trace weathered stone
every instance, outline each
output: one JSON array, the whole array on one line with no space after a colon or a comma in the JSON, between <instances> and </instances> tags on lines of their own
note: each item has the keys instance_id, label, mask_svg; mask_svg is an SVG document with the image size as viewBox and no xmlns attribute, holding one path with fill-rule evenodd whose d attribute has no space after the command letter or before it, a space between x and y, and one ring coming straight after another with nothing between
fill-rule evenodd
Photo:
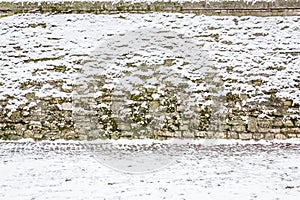
<instances>
[{"instance_id":1,"label":"weathered stone","mask_svg":"<svg viewBox=\"0 0 300 200\"><path fill-rule=\"evenodd\" d=\"M300 128L296 127L297 128L291 128L293 132L299 134L300 132Z\"/></svg>"},{"instance_id":2,"label":"weathered stone","mask_svg":"<svg viewBox=\"0 0 300 200\"><path fill-rule=\"evenodd\" d=\"M183 132L185 131L183 131L177 130L179 131L175 131L175 137L178 138L183 138ZM195 138L195 135L194 136Z\"/></svg>"},{"instance_id":3,"label":"weathered stone","mask_svg":"<svg viewBox=\"0 0 300 200\"><path fill-rule=\"evenodd\" d=\"M12 140L17 140L22 139L22 137L18 135L10 135L9 139Z\"/></svg>"},{"instance_id":4,"label":"weathered stone","mask_svg":"<svg viewBox=\"0 0 300 200\"><path fill-rule=\"evenodd\" d=\"M257 123L258 127L263 128L270 128L271 126L271 121L266 119L261 119L257 121Z\"/></svg>"},{"instance_id":5,"label":"weathered stone","mask_svg":"<svg viewBox=\"0 0 300 200\"><path fill-rule=\"evenodd\" d=\"M226 139L227 138L225 133L223 132L216 132L214 135L214 139Z\"/></svg>"},{"instance_id":6,"label":"weathered stone","mask_svg":"<svg viewBox=\"0 0 300 200\"><path fill-rule=\"evenodd\" d=\"M176 136L175 135L175 133L174 132L166 131L160 131L159 133L158 131L158 136L172 137Z\"/></svg>"},{"instance_id":7,"label":"weathered stone","mask_svg":"<svg viewBox=\"0 0 300 200\"><path fill-rule=\"evenodd\" d=\"M33 138L34 132L30 130L25 130L24 133L24 138Z\"/></svg>"},{"instance_id":8,"label":"weathered stone","mask_svg":"<svg viewBox=\"0 0 300 200\"><path fill-rule=\"evenodd\" d=\"M195 136L199 138L206 138L207 134L205 131L195 131Z\"/></svg>"},{"instance_id":9,"label":"weathered stone","mask_svg":"<svg viewBox=\"0 0 300 200\"><path fill-rule=\"evenodd\" d=\"M249 116L247 130L250 132L257 132L257 123L256 118L250 117Z\"/></svg>"},{"instance_id":10,"label":"weathered stone","mask_svg":"<svg viewBox=\"0 0 300 200\"><path fill-rule=\"evenodd\" d=\"M88 135L79 135L79 140L82 141L86 141L88 137L86 136Z\"/></svg>"},{"instance_id":11,"label":"weathered stone","mask_svg":"<svg viewBox=\"0 0 300 200\"><path fill-rule=\"evenodd\" d=\"M284 106L290 107L292 105L292 101L290 100L282 100Z\"/></svg>"},{"instance_id":12,"label":"weathered stone","mask_svg":"<svg viewBox=\"0 0 300 200\"><path fill-rule=\"evenodd\" d=\"M62 103L61 106L62 110L71 111L72 111L72 103L66 102L68 103Z\"/></svg>"},{"instance_id":13,"label":"weathered stone","mask_svg":"<svg viewBox=\"0 0 300 200\"><path fill-rule=\"evenodd\" d=\"M245 123L244 122L243 120L232 120L228 122L229 125L238 126Z\"/></svg>"},{"instance_id":14,"label":"weathered stone","mask_svg":"<svg viewBox=\"0 0 300 200\"><path fill-rule=\"evenodd\" d=\"M227 138L232 139L239 139L239 134L236 132L228 132L227 134Z\"/></svg>"},{"instance_id":15,"label":"weathered stone","mask_svg":"<svg viewBox=\"0 0 300 200\"><path fill-rule=\"evenodd\" d=\"M131 127L129 123L121 123L119 124L118 125L118 129L120 129L122 131L130 131L131 129Z\"/></svg>"},{"instance_id":16,"label":"weathered stone","mask_svg":"<svg viewBox=\"0 0 300 200\"><path fill-rule=\"evenodd\" d=\"M41 140L44 136L43 134L39 133L34 133L33 138L37 140Z\"/></svg>"},{"instance_id":17,"label":"weathered stone","mask_svg":"<svg viewBox=\"0 0 300 200\"><path fill-rule=\"evenodd\" d=\"M272 126L277 127L282 127L283 125L282 119L281 118L277 119L279 118L275 118L273 121Z\"/></svg>"},{"instance_id":18,"label":"weathered stone","mask_svg":"<svg viewBox=\"0 0 300 200\"><path fill-rule=\"evenodd\" d=\"M190 131L183 131L183 137L186 138L194 138L195 136L194 132Z\"/></svg>"},{"instance_id":19,"label":"weathered stone","mask_svg":"<svg viewBox=\"0 0 300 200\"><path fill-rule=\"evenodd\" d=\"M284 120L283 123L284 126L287 127L294 127L294 125L292 121L288 119L289 120Z\"/></svg>"},{"instance_id":20,"label":"weathered stone","mask_svg":"<svg viewBox=\"0 0 300 200\"><path fill-rule=\"evenodd\" d=\"M250 133L243 133L239 134L239 139L244 140L248 140L252 139L252 134Z\"/></svg>"},{"instance_id":21,"label":"weathered stone","mask_svg":"<svg viewBox=\"0 0 300 200\"><path fill-rule=\"evenodd\" d=\"M275 137L276 136L272 133L266 133L264 137L264 139L269 140L273 140Z\"/></svg>"},{"instance_id":22,"label":"weathered stone","mask_svg":"<svg viewBox=\"0 0 300 200\"><path fill-rule=\"evenodd\" d=\"M243 125L234 125L236 126L232 126L231 131L236 132L245 132L246 131L246 127Z\"/></svg>"},{"instance_id":23,"label":"weathered stone","mask_svg":"<svg viewBox=\"0 0 300 200\"><path fill-rule=\"evenodd\" d=\"M282 139L287 139L287 137L283 134L276 134L275 137L275 139L284 140Z\"/></svg>"},{"instance_id":24,"label":"weathered stone","mask_svg":"<svg viewBox=\"0 0 300 200\"><path fill-rule=\"evenodd\" d=\"M287 134L287 138L297 138L297 134L295 133L289 133L291 134Z\"/></svg>"},{"instance_id":25,"label":"weathered stone","mask_svg":"<svg viewBox=\"0 0 300 200\"><path fill-rule=\"evenodd\" d=\"M281 130L283 129L278 128L274 128L270 130L270 133L274 134L278 134L284 131Z\"/></svg>"},{"instance_id":26,"label":"weathered stone","mask_svg":"<svg viewBox=\"0 0 300 200\"><path fill-rule=\"evenodd\" d=\"M300 127L300 119L298 119L294 121L296 127Z\"/></svg>"},{"instance_id":27,"label":"weathered stone","mask_svg":"<svg viewBox=\"0 0 300 200\"><path fill-rule=\"evenodd\" d=\"M181 132L182 131L186 131L184 132L189 131L189 125L185 124L181 126L180 127Z\"/></svg>"},{"instance_id":28,"label":"weathered stone","mask_svg":"<svg viewBox=\"0 0 300 200\"><path fill-rule=\"evenodd\" d=\"M253 133L252 138L252 139L257 140L263 139L264 138L264 134L257 133Z\"/></svg>"},{"instance_id":29,"label":"weathered stone","mask_svg":"<svg viewBox=\"0 0 300 200\"><path fill-rule=\"evenodd\" d=\"M262 87L270 77L271 72L282 70L286 67L270 65L263 69L267 71L256 75L246 71L247 77L234 77L243 74L243 69L248 70L249 68L240 67L239 63L232 65L228 58L216 54L216 64L221 63L228 69L227 80L216 84L234 89L227 92L226 99L217 99L223 101L226 107L226 121L223 132L219 132L217 121L221 121L215 109L219 106L216 102L206 106L205 102L197 103L196 92L203 96L203 101L210 101L212 96L211 91L217 92L224 89L214 87L204 88L216 78L214 73L209 73L208 77L197 77L196 73L189 77L183 77L196 89L186 93L182 99L195 101L192 107L188 107L184 101L179 101L167 92L158 94L156 86L145 90L143 83L137 88L141 91L136 95L130 96L131 91L124 92L135 104L132 109L132 116L136 120L130 124L117 126L114 120L114 113L109 109L100 108L96 105L105 102L108 106L113 103L117 111L124 102L124 95L113 89L103 87L103 82L111 80L107 79L96 84L87 83L88 90L101 93L97 98L87 97L78 103L82 103L81 107L88 109L93 108L98 115L92 119L84 113L81 120L78 116L72 118L72 99L54 96L50 93L45 97L40 98L34 93L46 84L53 87L53 91L60 90L63 94L70 95L72 88L65 78L61 79L47 79L39 81L34 79L22 81L20 89L24 90L20 97L28 101L17 105L16 110L10 109L14 102L21 98L10 95L4 95L5 100L0 99L0 119L4 126L0 128L0 134L1 138L9 139L18 136L39 138L38 134L43 135L42 139L56 139L60 138L71 139L85 139L112 138L119 137L119 129L129 131L125 133L121 132L121 136L141 138L148 137L157 138L157 136L148 129L144 132L138 130L141 124L147 125L145 117L149 109L159 116L161 105L168 109L165 125L162 129L167 130L161 133L161 138L176 137L192 137L193 133L197 137L210 138L214 137L221 138L234 138L239 138L239 132L242 138L249 139L249 134L254 139L261 139L263 134L265 138L271 138L282 134L288 137L297 137L300 130L299 105L290 98L279 99L278 91L286 87L282 85L275 89L269 89ZM53 67L32 69L32 75L46 74L49 78L54 69L56 75L62 72L78 71L80 67L48 65ZM218 32L207 35L200 35L212 45L219 41L230 44ZM20 57L21 61L26 57L25 63L38 63L44 66L44 61L50 62L52 58L30 58L27 52L23 52L24 56ZM253 40L253 35L259 37L272 33L267 30L259 31L249 37L244 38L246 43ZM211 26L207 29L225 32L235 27L229 26L227 30L215 26ZM252 62L254 68L260 68L264 58L260 57L256 62ZM165 61L168 69L178 61L171 58ZM65 55L61 49L59 40L56 40L58 46L55 47L59 55ZM243 90L254 85L257 90L251 92ZM135 63L127 63L127 68L136 68ZM17 51L26 47L19 43L17 48L13 47ZM150 68L145 63L141 69L145 72ZM186 61L180 69L189 70ZM184 84L179 84L177 90L188 87ZM82 62L74 55L76 66ZM97 123L99 119L105 116L109 119ZM190 109L193 113L183 113L184 109ZM9 48L4 49L4 54L11 53ZM234 18L235 26L239 23L240 19ZM289 52L290 56L297 56L297 52ZM145 102L147 106L142 110L140 105ZM35 22L33 25L24 25L32 28L36 28ZM24 8L20 7L19 12L27 12ZM168 9L171 4L163 3ZM2 80L0 86L7 86ZM277 6L276 2L267 6ZM95 12L86 8L85 12ZM237 48L245 48L237 43ZM114 11L115 5L109 4ZM247 30L250 28L245 26L242 30ZM249 115L249 119L240 117ZM18 83L18 78L11 81ZM95 107L88 104L95 102ZM74 122L76 122L79 127L74 127ZM268 12L276 12L270 8ZM271 119L264 118L266 114ZM191 69L191 73L198 72ZM292 73L299 73L295 69ZM25 4L30 7L34 4ZM40 27L47 28L46 24ZM222 7L223 4L215 4ZM283 17L280 21L286 21ZM285 34L286 39L290 36ZM192 9L194 4L190 3ZM263 43L261 47L267 46ZM39 51L40 46L35 49ZM145 77L140 76L143 81ZM119 104L113 102L118 100ZM275 0L281 3L282 0ZM170 83L171 78L166 82ZM12 25L12 29L17 28ZM287 119L283 123L282 119ZM239 86L241 91L237 90ZM79 80L76 84L81 83Z\"/></svg>"}]
</instances>

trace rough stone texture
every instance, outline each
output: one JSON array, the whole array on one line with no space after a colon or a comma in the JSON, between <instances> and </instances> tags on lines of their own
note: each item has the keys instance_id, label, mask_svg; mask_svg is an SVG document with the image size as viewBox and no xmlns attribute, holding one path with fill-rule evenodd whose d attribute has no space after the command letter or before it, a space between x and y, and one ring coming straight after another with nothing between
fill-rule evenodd
<instances>
[{"instance_id":1,"label":"rough stone texture","mask_svg":"<svg viewBox=\"0 0 300 200\"><path fill-rule=\"evenodd\" d=\"M0 139L9 139L32 138L38 140L48 139L55 140L60 138L80 140L103 138L148 138L163 139L171 137L225 138L254 139L283 139L300 136L300 127L299 90L300 89L299 60L300 38L298 25L300 20L299 16L287 17L241 17L199 16L179 14L157 14L134 15L130 14L114 15L45 15L35 14L17 15L1 18L0 43L0 51L3 56L0 59L1 76L0 83ZM87 62L89 58L88 54L93 48L96 40L108 39L114 35L119 35L115 31L115 27L109 27L110 23L122 24L126 27L142 28L159 24L170 29L179 30L188 27L184 34L188 37L192 35L199 45L208 51L216 66L220 71L220 75L224 81L226 119L222 121L223 132L209 130L208 126L213 120L210 106L197 106L193 108L198 115L187 123L183 120L171 118L182 112L182 105L169 101L168 106L171 111L169 120L160 132L153 134L143 133L136 131L129 124L120 124L118 128L110 115L110 110L102 107L97 110L98 116L92 120L100 120L96 127L91 125L91 119L84 116L76 126L72 113L74 103L72 97L74 75L81 70L82 62ZM109 90L101 87L102 96L95 97L95 104L99 105L104 102L109 102L114 99ZM150 107L156 107L159 102L150 98L154 91L145 91L144 96L139 96L148 100L135 100L150 102ZM137 121L147 121L142 110ZM110 130L104 135L99 135L98 129ZM165 60L165 65L170 67L174 64L169 60ZM198 87L204 81L199 78L196 82ZM199 94L205 91L199 89ZM97 32L96 36L91 32Z\"/></svg>"},{"instance_id":2,"label":"rough stone texture","mask_svg":"<svg viewBox=\"0 0 300 200\"><path fill-rule=\"evenodd\" d=\"M85 13L102 14L127 13L138 13L161 12L175 12L190 13L210 15L229 15L244 16L248 15L263 16L277 16L298 15L300 10L300 2L297 0L275 0L271 2L267 1L256 1L252 2L242 1L226 1L215 2L213 1L209 2L205 1L193 2L185 2L181 3L177 2L154 2L134 3L121 1L117 3L113 2L83 2L85 1L63 2L52 3L46 2L27 2L23 3L21 2L17 3L5 2L0 2L1 14L0 16L5 16L13 14L24 13L28 12L35 13L39 12L40 13L78 13L82 14Z\"/></svg>"}]
</instances>

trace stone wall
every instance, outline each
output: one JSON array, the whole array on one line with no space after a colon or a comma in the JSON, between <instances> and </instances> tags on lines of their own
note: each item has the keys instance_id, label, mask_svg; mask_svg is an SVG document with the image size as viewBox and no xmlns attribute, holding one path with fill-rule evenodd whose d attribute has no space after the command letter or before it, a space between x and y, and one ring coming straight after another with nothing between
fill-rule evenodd
<instances>
[{"instance_id":1,"label":"stone wall","mask_svg":"<svg viewBox=\"0 0 300 200\"><path fill-rule=\"evenodd\" d=\"M175 12L190 13L210 15L228 15L243 16L247 15L262 16L288 16L299 15L300 9L300 2L297 0L285 0L263 1L265 0L250 2L252 1L234 1L227 0L225 1L208 1L186 2L178 3L180 2L154 2L134 3L123 1L118 2L120 3L114 3L110 1L106 2L86 2L82 1L50 3L46 1L38 2L17 2L13 3L9 2L0 2L0 16L4 16L21 13L56 13L54 14L63 13L85 13L102 14L125 13L138 13L161 12Z\"/></svg>"},{"instance_id":2,"label":"stone wall","mask_svg":"<svg viewBox=\"0 0 300 200\"><path fill-rule=\"evenodd\" d=\"M203 16L184 14L154 13L156 14L132 14L98 15L85 14L75 15L23 14L0 18L0 51L2 55L0 59L0 139L33 138L37 140L48 139L53 140L62 138L79 140L101 138L143 138L147 137L161 139L172 137L185 138L206 138L210 137L242 139L280 139L300 137L300 82L299 61L300 38L298 25L300 20L299 16L281 17L245 17ZM109 41L113 38L121 37L131 31L146 29L159 25L163 30L174 31L180 38L192 38L196 45L211 58L215 72L212 74L222 78L222 85L217 86L224 91L219 98L226 111L223 117L216 115L212 104L206 104L212 97L212 91L202 85L212 80L209 76L204 78L196 75L197 69L192 68L180 57L171 58L161 57L161 66L187 72L185 79L197 88L188 95L198 94L204 98L202 102L191 108L195 115L187 119L183 119L182 103L173 99L174 93L159 96L159 100L151 99L155 90L142 90L142 95L130 96L138 108L145 101L147 110L140 109L132 122L139 124L148 122L145 114L150 105L159 104L165 107L170 118L162 129L151 134L137 131L128 124L116 123L111 111L103 104L116 101L114 92L105 86L111 79L102 78L93 98L88 99L95 108L93 116L76 114L76 108L86 108L83 101L76 102L77 85L82 84L82 70L90 71L86 64L94 62L93 55L106 49L96 41ZM135 69L136 65L130 59L129 55L124 55L126 69ZM214 118L225 117L218 121L220 129L209 128ZM149 57L137 55L140 61L145 62L160 55L154 54ZM130 75L125 69L124 74ZM118 31L113 25L118 25Z\"/></svg>"}]
</instances>

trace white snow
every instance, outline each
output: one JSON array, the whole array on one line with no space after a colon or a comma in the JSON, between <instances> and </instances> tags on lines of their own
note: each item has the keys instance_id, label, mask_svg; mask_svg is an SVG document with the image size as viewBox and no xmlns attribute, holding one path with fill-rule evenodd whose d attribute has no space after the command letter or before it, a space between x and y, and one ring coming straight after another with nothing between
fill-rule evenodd
<instances>
[{"instance_id":1,"label":"white snow","mask_svg":"<svg viewBox=\"0 0 300 200\"><path fill-rule=\"evenodd\" d=\"M264 93L274 89L278 90L276 97L291 99L293 104L300 103L299 76L300 57L297 53L300 49L300 32L298 24L300 20L299 16L281 17L251 17L199 16L191 14L165 13L157 13L153 14L121 14L109 15L77 14L61 15L35 14L23 14L0 18L0 51L2 55L0 62L0 100L11 96L6 109L10 112L14 111L20 104L28 104L32 101L25 99L25 93L34 92L39 97L53 96L58 97L72 97L72 93L67 91L74 85L79 82L82 77L78 77L77 71L82 68L81 62L90 60L92 55L103 43L111 41L117 41L118 37L132 31L152 28L180 35L184 38L189 38L199 46L199 52L205 52L214 63L224 82L224 91L240 95L248 95L247 101L243 101L243 105L267 101L270 96ZM127 55L116 59L116 64L106 71L114 78L122 68L122 64L132 62L138 65L145 62L149 64L158 63L165 59L174 59L173 73L180 73L191 80L197 80L202 78L201 71L197 72L197 66L188 65L183 69L178 69L186 58L175 58L171 52L163 52L159 49L146 48L137 56ZM191 91L205 91L207 86L201 83L195 84L189 83ZM97 69L91 70L94 62L88 62L90 66L87 75L98 73ZM253 86L251 82L260 79L261 85ZM108 82L104 85L110 90L115 86ZM209 94L204 92L198 97L199 101ZM63 66L65 71L53 70L58 66ZM226 70L232 66L232 71ZM171 80L167 76L166 81ZM161 73L169 73L165 71ZM152 82L156 80L148 80Z\"/></svg>"},{"instance_id":2,"label":"white snow","mask_svg":"<svg viewBox=\"0 0 300 200\"><path fill-rule=\"evenodd\" d=\"M175 162L151 173L134 174L117 171L105 166L105 161L96 158L94 154L82 148L76 147L76 142L67 144L54 142L33 143L29 141L18 143L11 141L5 141L11 143L1 143L0 148L0 188L0 198L9 200L22 199L77 199L192 199L212 199L217 200L229 199L233 200L248 199L259 199L298 200L300 196L300 177L299 168L300 164L299 145L293 144L286 145L281 143L267 144L254 142L250 145L245 145L232 144L238 141L226 140L228 145L220 145L208 148L194 149L185 149L186 155L176 157Z\"/></svg>"}]
</instances>

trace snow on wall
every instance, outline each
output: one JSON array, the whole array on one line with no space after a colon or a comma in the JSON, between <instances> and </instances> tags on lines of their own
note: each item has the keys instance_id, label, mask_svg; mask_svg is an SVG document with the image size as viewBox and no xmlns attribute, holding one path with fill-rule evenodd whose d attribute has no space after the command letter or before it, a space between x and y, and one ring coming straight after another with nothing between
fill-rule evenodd
<instances>
[{"instance_id":1,"label":"snow on wall","mask_svg":"<svg viewBox=\"0 0 300 200\"><path fill-rule=\"evenodd\" d=\"M67 15L27 14L14 15L0 19L0 50L1 54L0 63L0 74L1 128L0 137L5 138L36 137L36 139L51 138L87 139L76 135L71 117L71 110L72 87L76 82L76 74L80 71L82 64L98 46L100 42L108 40L114 36L125 34L129 31L154 27L164 30L173 31L186 37L192 38L210 56L218 70L218 73L222 78L227 96L226 104L229 115L222 138L260 139L269 137L273 138L298 137L300 122L300 69L300 43L299 16L279 17L251 17L203 16L187 14L154 13L156 14L118 14L114 15L72 14ZM47 116L41 115L42 110L46 110ZM200 132L196 137L205 137ZM41 116L47 119L40 120Z\"/></svg>"}]
</instances>

